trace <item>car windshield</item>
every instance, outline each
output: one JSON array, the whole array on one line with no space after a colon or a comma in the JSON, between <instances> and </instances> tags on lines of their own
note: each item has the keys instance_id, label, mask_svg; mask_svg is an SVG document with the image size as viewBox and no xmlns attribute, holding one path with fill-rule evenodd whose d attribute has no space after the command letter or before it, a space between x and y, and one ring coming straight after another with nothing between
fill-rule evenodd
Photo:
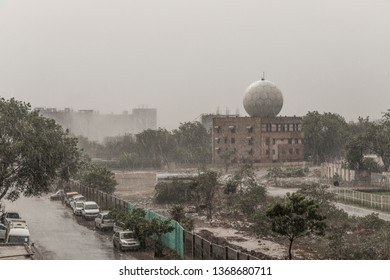
<instances>
[{"instance_id":1,"label":"car windshield","mask_svg":"<svg viewBox=\"0 0 390 280\"><path fill-rule=\"evenodd\" d=\"M98 209L98 206L95 204L91 204L89 205L85 205L85 209Z\"/></svg>"},{"instance_id":2,"label":"car windshield","mask_svg":"<svg viewBox=\"0 0 390 280\"><path fill-rule=\"evenodd\" d=\"M8 218L15 219L19 219L20 217L18 213L9 213L7 214Z\"/></svg>"},{"instance_id":3,"label":"car windshield","mask_svg":"<svg viewBox=\"0 0 390 280\"><path fill-rule=\"evenodd\" d=\"M28 243L29 241L29 237L25 236L9 236L9 238L8 242L11 243L19 243L17 244L24 243Z\"/></svg>"},{"instance_id":4,"label":"car windshield","mask_svg":"<svg viewBox=\"0 0 390 280\"><path fill-rule=\"evenodd\" d=\"M135 236L133 232L125 232L127 233L122 233L121 236L122 239L131 239L135 237Z\"/></svg>"},{"instance_id":5,"label":"car windshield","mask_svg":"<svg viewBox=\"0 0 390 280\"><path fill-rule=\"evenodd\" d=\"M81 201L80 203L76 203L76 207L82 207L83 205L83 203Z\"/></svg>"},{"instance_id":6,"label":"car windshield","mask_svg":"<svg viewBox=\"0 0 390 280\"><path fill-rule=\"evenodd\" d=\"M112 220L112 218L108 215L101 217L105 220Z\"/></svg>"}]
</instances>

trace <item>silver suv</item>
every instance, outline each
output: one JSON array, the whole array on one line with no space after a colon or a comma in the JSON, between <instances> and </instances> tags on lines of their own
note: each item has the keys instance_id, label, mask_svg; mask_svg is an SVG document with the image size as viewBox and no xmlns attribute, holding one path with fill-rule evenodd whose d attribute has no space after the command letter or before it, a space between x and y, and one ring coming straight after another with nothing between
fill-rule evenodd
<instances>
[{"instance_id":1,"label":"silver suv","mask_svg":"<svg viewBox=\"0 0 390 280\"><path fill-rule=\"evenodd\" d=\"M114 227L114 220L112 219L109 211L102 211L104 212L100 212L95 219L95 228L97 228L101 230L105 229L109 229Z\"/></svg>"}]
</instances>

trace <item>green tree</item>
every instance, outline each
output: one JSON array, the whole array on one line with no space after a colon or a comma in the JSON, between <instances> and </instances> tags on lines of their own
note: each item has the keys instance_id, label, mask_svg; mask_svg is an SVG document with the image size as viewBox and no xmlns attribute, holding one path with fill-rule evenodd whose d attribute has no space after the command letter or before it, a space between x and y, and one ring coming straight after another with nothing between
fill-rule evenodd
<instances>
[{"instance_id":1,"label":"green tree","mask_svg":"<svg viewBox=\"0 0 390 280\"><path fill-rule=\"evenodd\" d=\"M201 203L204 203L207 211L207 219L212 219L212 214L214 207L214 198L217 192L219 186L218 179L218 173L214 171L208 170L207 169L200 172L194 182L191 186L191 194L195 201L195 206L199 212L199 207Z\"/></svg>"},{"instance_id":2,"label":"green tree","mask_svg":"<svg viewBox=\"0 0 390 280\"><path fill-rule=\"evenodd\" d=\"M372 152L381 158L383 163L384 169L386 171L388 171L390 166L390 111L386 112L380 121L372 123L367 131L365 135L369 145L369 151Z\"/></svg>"},{"instance_id":3,"label":"green tree","mask_svg":"<svg viewBox=\"0 0 390 280\"><path fill-rule=\"evenodd\" d=\"M345 145L348 135L348 126L344 118L337 114L331 113L327 113L321 114L316 111L312 112L308 112L303 118L303 129L305 137L304 139L305 147L305 153L306 157L310 158L317 164L322 162L336 159L341 157L344 145Z\"/></svg>"},{"instance_id":4,"label":"green tree","mask_svg":"<svg viewBox=\"0 0 390 280\"><path fill-rule=\"evenodd\" d=\"M205 164L211 162L211 136L200 122L184 122L186 123L181 123L178 129L173 130L172 134L176 142L175 157L176 162L186 163Z\"/></svg>"},{"instance_id":5,"label":"green tree","mask_svg":"<svg viewBox=\"0 0 390 280\"><path fill-rule=\"evenodd\" d=\"M145 209L140 208L136 208L132 210L131 211L131 212L126 214L123 218L122 216L122 222L124 222L126 227L127 228L134 231L136 235L139 239L140 241L140 245L141 249L145 249L146 247L146 239L152 235L152 233L149 221L145 219L146 213Z\"/></svg>"},{"instance_id":6,"label":"green tree","mask_svg":"<svg viewBox=\"0 0 390 280\"><path fill-rule=\"evenodd\" d=\"M249 219L254 213L257 208L265 201L266 197L266 190L264 186L258 183L254 170L253 165L249 164L244 164L238 171L234 173L233 177L229 179L226 185L225 190L225 194L228 194L230 192L237 193L236 201L242 213L246 215ZM231 194L228 195L232 196Z\"/></svg>"},{"instance_id":7,"label":"green tree","mask_svg":"<svg viewBox=\"0 0 390 280\"><path fill-rule=\"evenodd\" d=\"M368 150L368 146L367 139L363 136L365 135L360 135L358 136L352 136L348 141L345 148L346 152L346 153L345 157L348 164L348 167L354 170L363 170L364 168L364 155L367 151Z\"/></svg>"},{"instance_id":8,"label":"green tree","mask_svg":"<svg viewBox=\"0 0 390 280\"><path fill-rule=\"evenodd\" d=\"M115 188L118 184L115 178L115 174L111 171L104 167L91 163L85 165L85 166L81 172L80 181L81 185L86 187L93 188L97 189L103 192L111 194L115 191Z\"/></svg>"},{"instance_id":9,"label":"green tree","mask_svg":"<svg viewBox=\"0 0 390 280\"><path fill-rule=\"evenodd\" d=\"M150 129L144 131L136 135L136 140L138 149L143 161L151 164L155 167L160 167L164 164L169 167L175 146L175 143L171 132L170 132L165 129L159 128L158 130L154 130Z\"/></svg>"},{"instance_id":10,"label":"green tree","mask_svg":"<svg viewBox=\"0 0 390 280\"><path fill-rule=\"evenodd\" d=\"M170 232L174 230L174 226L172 226L171 221L172 220L161 220L154 218L150 220L150 232L156 237L155 244L155 257L162 257L164 256L163 251L162 239L162 235Z\"/></svg>"},{"instance_id":11,"label":"green tree","mask_svg":"<svg viewBox=\"0 0 390 280\"><path fill-rule=\"evenodd\" d=\"M54 120L48 119L40 116L38 111L32 111L29 104L14 99L6 100L0 97L0 199L4 197L11 200L15 200L22 194L25 196L35 196L49 191L49 186L57 179L67 181L77 172L79 165L80 152L77 147L77 139L69 136L68 131L64 131Z\"/></svg>"},{"instance_id":12,"label":"green tree","mask_svg":"<svg viewBox=\"0 0 390 280\"><path fill-rule=\"evenodd\" d=\"M288 238L289 242L288 256L291 261L292 257L292 247L294 240L305 235L311 234L311 233L320 235L324 234L325 227L324 216L321 215L318 210L319 206L312 199L308 198L301 194L297 193L292 193L294 194L287 193L285 199L280 201L267 210L266 215L271 219L272 231Z\"/></svg>"}]
</instances>

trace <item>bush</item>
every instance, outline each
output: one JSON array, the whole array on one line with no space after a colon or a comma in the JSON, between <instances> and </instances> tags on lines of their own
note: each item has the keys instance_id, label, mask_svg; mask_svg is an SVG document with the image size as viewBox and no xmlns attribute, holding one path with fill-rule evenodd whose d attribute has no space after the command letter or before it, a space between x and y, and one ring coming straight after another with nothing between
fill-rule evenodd
<instances>
[{"instance_id":1,"label":"bush","mask_svg":"<svg viewBox=\"0 0 390 280\"><path fill-rule=\"evenodd\" d=\"M277 178L282 178L301 177L305 177L308 170L308 168L294 167L288 167L284 169L283 169L279 167L275 167L268 170L268 177ZM304 171L307 170L306 172Z\"/></svg>"},{"instance_id":2,"label":"bush","mask_svg":"<svg viewBox=\"0 0 390 280\"><path fill-rule=\"evenodd\" d=\"M190 201L191 199L191 187L193 184L193 182L185 182L174 179L170 182L159 182L155 187L156 194L154 198L155 202L160 204L165 203L173 204L177 203L178 204Z\"/></svg>"}]
</instances>

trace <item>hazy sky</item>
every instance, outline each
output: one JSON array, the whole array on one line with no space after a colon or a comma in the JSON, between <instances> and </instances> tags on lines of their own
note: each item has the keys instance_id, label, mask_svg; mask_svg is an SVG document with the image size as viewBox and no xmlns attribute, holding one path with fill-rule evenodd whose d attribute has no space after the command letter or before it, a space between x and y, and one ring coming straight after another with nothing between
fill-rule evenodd
<instances>
[{"instance_id":1,"label":"hazy sky","mask_svg":"<svg viewBox=\"0 0 390 280\"><path fill-rule=\"evenodd\" d=\"M191 121L203 113L215 112L218 106L223 113L228 107L233 114L238 107L241 115L247 115L241 103L246 89L252 82L260 79L263 73L283 91L284 105L280 115L303 115L310 110L335 112L351 120L363 115L377 118L390 107L390 0L246 0L154 0L0 0L0 96L7 98L13 97L31 103L33 107L50 107L98 110L102 113L117 113L141 106L158 109L158 125L170 129L177 127L180 122Z\"/></svg>"}]
</instances>

